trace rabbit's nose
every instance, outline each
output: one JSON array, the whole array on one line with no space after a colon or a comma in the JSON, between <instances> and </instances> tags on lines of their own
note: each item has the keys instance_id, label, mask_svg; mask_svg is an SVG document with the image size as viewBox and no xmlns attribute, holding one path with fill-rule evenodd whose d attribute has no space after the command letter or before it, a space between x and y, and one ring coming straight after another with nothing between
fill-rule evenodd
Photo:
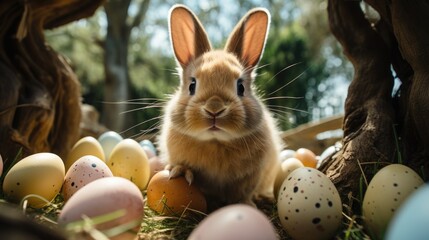
<instances>
[{"instance_id":1,"label":"rabbit's nose","mask_svg":"<svg viewBox=\"0 0 429 240\"><path fill-rule=\"evenodd\" d=\"M226 109L226 105L225 105L223 100L220 97L214 96L207 100L207 101L203 108L206 113L213 117L216 117L223 113Z\"/></svg>"}]
</instances>

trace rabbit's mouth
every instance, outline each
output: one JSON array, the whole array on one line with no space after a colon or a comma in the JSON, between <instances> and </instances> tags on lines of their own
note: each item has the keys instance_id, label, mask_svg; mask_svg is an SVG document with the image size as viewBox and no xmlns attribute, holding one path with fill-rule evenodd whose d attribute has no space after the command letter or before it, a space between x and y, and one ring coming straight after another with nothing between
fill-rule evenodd
<instances>
[{"instance_id":1,"label":"rabbit's mouth","mask_svg":"<svg viewBox=\"0 0 429 240\"><path fill-rule=\"evenodd\" d=\"M216 126L217 125L212 125L209 129L209 131L220 131L221 129Z\"/></svg>"}]
</instances>

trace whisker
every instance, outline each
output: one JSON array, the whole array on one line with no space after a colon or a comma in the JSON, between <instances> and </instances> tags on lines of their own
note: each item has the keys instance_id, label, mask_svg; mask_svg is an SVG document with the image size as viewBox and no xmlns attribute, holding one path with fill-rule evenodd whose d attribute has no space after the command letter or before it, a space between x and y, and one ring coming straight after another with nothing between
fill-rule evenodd
<instances>
[{"instance_id":1,"label":"whisker","mask_svg":"<svg viewBox=\"0 0 429 240\"><path fill-rule=\"evenodd\" d=\"M151 105L143 107L133 109L121 112L120 114L132 113L133 112L149 109L158 108L163 108L163 105L155 104L153 105Z\"/></svg>"},{"instance_id":2,"label":"whisker","mask_svg":"<svg viewBox=\"0 0 429 240\"><path fill-rule=\"evenodd\" d=\"M274 97L264 98L263 101L271 100L280 99L293 99L295 100L304 99L304 97L300 97L286 96L278 96Z\"/></svg>"},{"instance_id":3,"label":"whisker","mask_svg":"<svg viewBox=\"0 0 429 240\"><path fill-rule=\"evenodd\" d=\"M123 134L129 131L134 128L135 128L144 124L152 121L161 119L162 117L163 116L159 116L152 118L145 121L139 123L119 133L122 134Z\"/></svg>"},{"instance_id":4,"label":"whisker","mask_svg":"<svg viewBox=\"0 0 429 240\"><path fill-rule=\"evenodd\" d=\"M308 69L308 68L305 70L300 74L290 81L288 82L284 85L278 89L268 94L269 95L271 95L281 90L289 85L295 81L305 73ZM273 78L278 75L281 71L283 71L282 69L280 72L276 74Z\"/></svg>"},{"instance_id":5,"label":"whisker","mask_svg":"<svg viewBox=\"0 0 429 240\"><path fill-rule=\"evenodd\" d=\"M292 67L296 66L302 63L303 62L299 62L295 63L285 67L285 68L282 69L278 72L270 79L269 78L268 82L272 80L276 77L281 73L286 70L287 70Z\"/></svg>"},{"instance_id":6,"label":"whisker","mask_svg":"<svg viewBox=\"0 0 429 240\"><path fill-rule=\"evenodd\" d=\"M267 105L267 107L271 110L273 107L283 109L290 110L294 111L308 114L308 111L294 108L290 107L275 105Z\"/></svg>"}]
</instances>

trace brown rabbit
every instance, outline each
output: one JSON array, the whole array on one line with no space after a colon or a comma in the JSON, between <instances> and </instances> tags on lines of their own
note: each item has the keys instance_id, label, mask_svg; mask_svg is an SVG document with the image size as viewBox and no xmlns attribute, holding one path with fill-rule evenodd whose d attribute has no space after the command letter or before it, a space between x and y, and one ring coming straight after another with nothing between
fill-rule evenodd
<instances>
[{"instance_id":1,"label":"brown rabbit","mask_svg":"<svg viewBox=\"0 0 429 240\"><path fill-rule=\"evenodd\" d=\"M242 202L254 206L253 197L272 197L273 185L279 163L278 155L282 147L280 136L274 120L269 112L256 95L255 90L252 84L256 67L261 57L264 48L269 26L270 16L267 10L259 8L249 11L237 25L228 40L224 50L212 50L206 33L198 19L189 9L182 5L174 5L170 11L169 26L173 50L178 63L181 80L179 88L169 101L166 107L161 131L158 142L161 156L167 163L172 178L182 175L199 187L206 196L211 210L226 204Z\"/></svg>"}]
</instances>

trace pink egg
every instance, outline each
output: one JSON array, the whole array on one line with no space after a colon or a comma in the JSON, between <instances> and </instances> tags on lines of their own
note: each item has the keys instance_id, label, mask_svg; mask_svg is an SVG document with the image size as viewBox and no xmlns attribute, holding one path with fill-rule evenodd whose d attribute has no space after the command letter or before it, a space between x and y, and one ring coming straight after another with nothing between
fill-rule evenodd
<instances>
[{"instance_id":1,"label":"pink egg","mask_svg":"<svg viewBox=\"0 0 429 240\"><path fill-rule=\"evenodd\" d=\"M97 179L105 177L112 177L113 175L111 171L104 161L94 156L90 155L86 155L78 159L68 170L65 176L65 180L63 186L62 191L64 198L66 201L81 188L91 182Z\"/></svg>"},{"instance_id":2,"label":"pink egg","mask_svg":"<svg viewBox=\"0 0 429 240\"><path fill-rule=\"evenodd\" d=\"M131 224L135 226L139 226L144 215L144 202L142 193L136 185L127 179L119 177L107 177L105 178L101 178L89 183L74 194L64 206L59 216L58 221L61 224L65 224L81 220L85 217L92 218L108 214L117 213L119 211L123 211L121 216L109 221L94 226L99 230L108 229L124 224Z\"/></svg>"},{"instance_id":3,"label":"pink egg","mask_svg":"<svg viewBox=\"0 0 429 240\"><path fill-rule=\"evenodd\" d=\"M274 240L278 239L275 229L267 217L260 211L250 206L242 204L233 204L219 209L206 217L193 231L187 240L216 240L214 239L231 240L243 239L250 240L258 240L262 239L267 240Z\"/></svg>"},{"instance_id":4,"label":"pink egg","mask_svg":"<svg viewBox=\"0 0 429 240\"><path fill-rule=\"evenodd\" d=\"M149 159L150 171L150 179L158 172L164 170L166 165L166 163L159 158L160 157L155 156Z\"/></svg>"}]
</instances>

